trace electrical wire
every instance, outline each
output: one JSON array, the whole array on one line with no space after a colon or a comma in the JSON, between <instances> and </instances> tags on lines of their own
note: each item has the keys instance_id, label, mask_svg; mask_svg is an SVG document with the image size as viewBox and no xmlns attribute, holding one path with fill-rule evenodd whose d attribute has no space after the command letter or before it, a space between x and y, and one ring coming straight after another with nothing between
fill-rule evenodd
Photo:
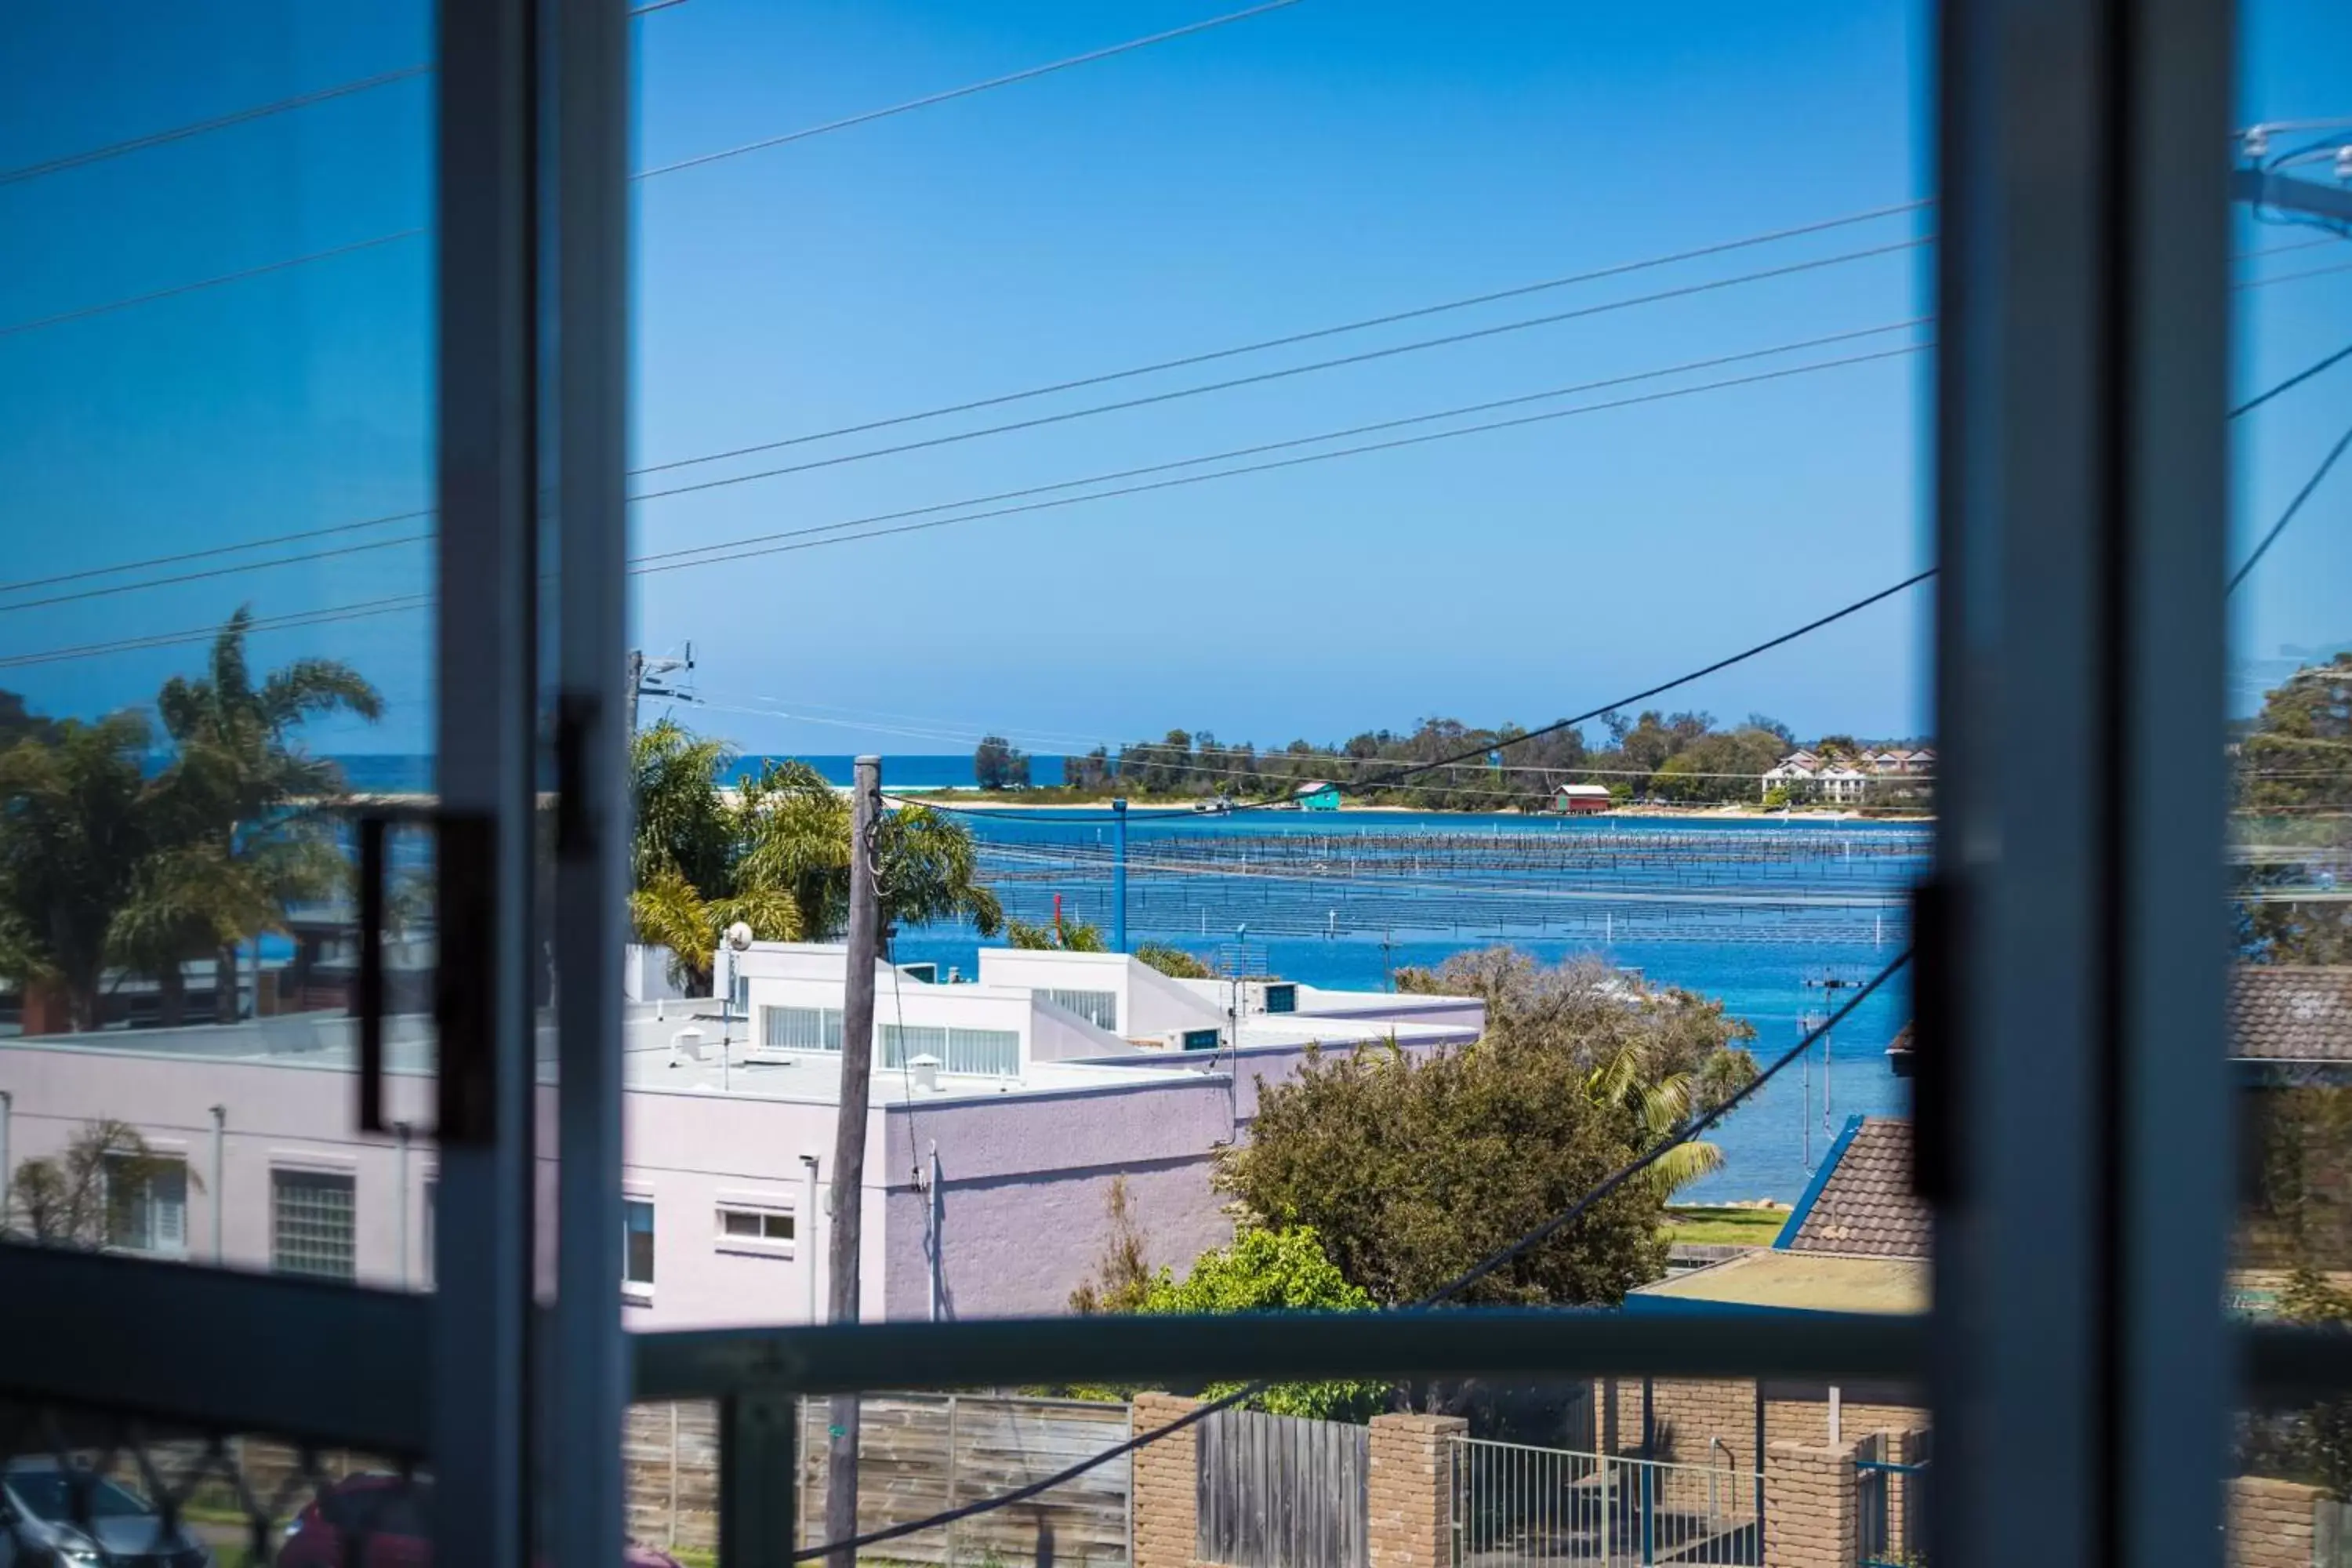
<instances>
[{"instance_id":1,"label":"electrical wire","mask_svg":"<svg viewBox=\"0 0 2352 1568\"><path fill-rule=\"evenodd\" d=\"M1931 204L1917 201L1871 209L1673 252L1327 326L935 407L646 466L630 471L637 477L1010 404L1412 321L1698 259L1916 211Z\"/></svg>"},{"instance_id":2,"label":"electrical wire","mask_svg":"<svg viewBox=\"0 0 2352 1568\"><path fill-rule=\"evenodd\" d=\"M640 493L629 499L636 501L690 493L955 444L1292 378L1566 322L1903 252L1932 242L1923 238L1900 241L1558 312L1155 394L742 474Z\"/></svg>"},{"instance_id":3,"label":"electrical wire","mask_svg":"<svg viewBox=\"0 0 2352 1568\"><path fill-rule=\"evenodd\" d=\"M301 256L268 263L147 293L0 327L0 337L13 336L61 324L84 320L302 266L358 253L420 237L428 231L419 227L353 242Z\"/></svg>"},{"instance_id":4,"label":"electrical wire","mask_svg":"<svg viewBox=\"0 0 2352 1568\"><path fill-rule=\"evenodd\" d=\"M1561 1212L1478 1261L1467 1270L1410 1304L1407 1311L1440 1306L1570 1226L1677 1148L1697 1138L1746 1101L1846 1019L1910 961L1913 952L1907 946L1824 1020L1718 1104L1698 1113L1610 1175ZM992 1511L1037 1497L1110 1461L1195 1426L1219 1411L1235 1406L1276 1385L1271 1380L1259 1380L1202 1405L1177 1419L1114 1445L1037 1481L917 1520L795 1552L793 1563L816 1561L839 1552L854 1552Z\"/></svg>"},{"instance_id":5,"label":"electrical wire","mask_svg":"<svg viewBox=\"0 0 2352 1568\"><path fill-rule=\"evenodd\" d=\"M981 81L769 138L639 171L631 178L641 180L668 174L917 110L1203 32L1286 8L1300 0L1267 0L1263 4Z\"/></svg>"},{"instance_id":6,"label":"electrical wire","mask_svg":"<svg viewBox=\"0 0 2352 1568\"><path fill-rule=\"evenodd\" d=\"M1244 466L1207 474L1181 476L1076 496L1031 502L952 517L852 532L842 531L883 519L873 518L790 531L768 538L834 533L830 538L802 538L799 542L736 549L740 540L700 548L733 552L697 560L632 565L632 574L642 575L887 537L1241 477L1514 428L1865 363L1893 360L1921 352L1928 345L1914 345L1622 398L1566 409ZM934 506L915 510L934 511L943 509Z\"/></svg>"},{"instance_id":7,"label":"electrical wire","mask_svg":"<svg viewBox=\"0 0 2352 1568\"><path fill-rule=\"evenodd\" d=\"M2347 428L2263 538L2230 579L2227 592L2233 594L2275 542L2352 443L2352 428Z\"/></svg>"},{"instance_id":8,"label":"electrical wire","mask_svg":"<svg viewBox=\"0 0 2352 1568\"><path fill-rule=\"evenodd\" d=\"M0 186L17 184L86 166L111 159L374 89L430 74L431 66L419 64L259 104L215 118L0 172Z\"/></svg>"},{"instance_id":9,"label":"electrical wire","mask_svg":"<svg viewBox=\"0 0 2352 1568\"><path fill-rule=\"evenodd\" d=\"M633 571L655 563L727 551L782 539L838 532L866 526L1192 467L1556 398L1899 331L1918 324L1914 321L1873 327L1524 395L1200 456L855 519L637 556L629 561ZM360 551L430 541L430 532L417 532L374 543L304 552L271 560L178 574L11 604L0 603L0 613L79 599L94 598L205 578L341 556ZM0 594L125 568L95 568L63 577L0 585ZM380 519L345 528L367 527L399 519ZM180 559L218 552L198 551Z\"/></svg>"}]
</instances>

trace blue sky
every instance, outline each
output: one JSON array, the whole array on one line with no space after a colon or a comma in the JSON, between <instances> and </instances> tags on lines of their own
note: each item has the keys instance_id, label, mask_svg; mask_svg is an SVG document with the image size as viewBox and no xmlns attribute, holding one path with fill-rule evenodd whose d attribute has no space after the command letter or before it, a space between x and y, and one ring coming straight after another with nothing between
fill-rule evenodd
<instances>
[{"instance_id":1,"label":"blue sky","mask_svg":"<svg viewBox=\"0 0 2352 1568\"><path fill-rule=\"evenodd\" d=\"M1307 0L1275 13L1028 83L639 184L634 466L679 459L1368 316L1911 200L1928 193L1927 13L1916 4L1428 6L1376 0ZM758 750L955 751L969 727L993 726L1043 748L1184 726L1269 743L1448 716L1538 723L1779 631L1925 562L1925 355L1160 492L635 579L639 638L656 652L694 642L711 726ZM415 239L0 340L0 491L11 582L416 509L430 502L431 253ZM1197 398L651 501L634 510L640 553L835 522L1897 322L1927 310L1928 253L1914 248L1699 296ZM0 327L425 225L431 206L429 88L420 79L0 190ZM640 166L736 145L1214 15L1215 5L688 2L638 22ZM25 8L0 86L0 169L425 59L425 8L130 5L102 21L50 0ZM1758 249L1028 404L649 477L646 487L724 477L1475 328L1914 237L1928 226L1913 213ZM208 624L245 600L270 616L421 591L425 549L404 544L141 592L10 611L7 605L121 578L0 594L0 657ZM1924 601L1885 606L1686 694L1724 718L1767 710L1808 731L1925 729ZM2241 652L2352 639L2352 473L2323 490L2240 598ZM2246 118L2352 113L2352 15L2314 0L2277 0L2247 18ZM394 701L385 725L322 735L345 749L412 750L428 731L428 620L408 613L268 635L264 658L331 651L362 664ZM2327 380L2255 416L2240 434L2239 523L2257 534L2343 427L2352 381ZM2352 273L2241 295L2240 378L2254 386L2352 339ZM0 683L58 712L139 701L195 653L184 647L0 668ZM2330 262L2338 246L2247 262L2257 278ZM375 545L416 531L395 523L300 546ZM2306 236L2245 223L2243 248ZM1896 334L1775 364L1894 346Z\"/></svg>"}]
</instances>

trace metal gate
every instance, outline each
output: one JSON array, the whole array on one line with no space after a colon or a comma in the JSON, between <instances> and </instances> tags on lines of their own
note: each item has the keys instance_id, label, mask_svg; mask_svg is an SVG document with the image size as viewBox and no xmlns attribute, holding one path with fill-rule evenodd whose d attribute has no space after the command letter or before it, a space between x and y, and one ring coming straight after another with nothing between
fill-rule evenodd
<instances>
[{"instance_id":1,"label":"metal gate","mask_svg":"<svg viewBox=\"0 0 2352 1568\"><path fill-rule=\"evenodd\" d=\"M1734 1467L1674 1464L1463 1437L1453 1440L1454 1568L1501 1568L1548 1563L1753 1565L1760 1562L1761 1475Z\"/></svg>"}]
</instances>

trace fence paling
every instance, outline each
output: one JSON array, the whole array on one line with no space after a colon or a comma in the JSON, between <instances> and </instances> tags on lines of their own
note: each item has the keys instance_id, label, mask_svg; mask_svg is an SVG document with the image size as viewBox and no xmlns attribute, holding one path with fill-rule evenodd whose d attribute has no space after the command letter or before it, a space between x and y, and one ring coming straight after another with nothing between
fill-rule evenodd
<instances>
[{"instance_id":1,"label":"fence paling","mask_svg":"<svg viewBox=\"0 0 2352 1568\"><path fill-rule=\"evenodd\" d=\"M1364 1568L1369 1562L1368 1510L1369 1430L1358 1426L1232 1410L1218 1412L1202 1424L1198 1452L1198 1553L1202 1559L1239 1568Z\"/></svg>"},{"instance_id":2,"label":"fence paling","mask_svg":"<svg viewBox=\"0 0 2352 1568\"><path fill-rule=\"evenodd\" d=\"M1676 1464L1463 1437L1453 1442L1456 1568L1502 1568L1521 1563L1687 1563L1729 1567L1757 1563L1760 1543L1757 1510L1763 1478L1731 1467Z\"/></svg>"}]
</instances>

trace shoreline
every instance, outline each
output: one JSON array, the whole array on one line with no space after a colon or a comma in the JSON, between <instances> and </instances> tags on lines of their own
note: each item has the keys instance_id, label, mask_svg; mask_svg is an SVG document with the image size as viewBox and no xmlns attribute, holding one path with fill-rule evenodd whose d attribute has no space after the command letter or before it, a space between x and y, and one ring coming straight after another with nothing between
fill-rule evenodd
<instances>
[{"instance_id":1,"label":"shoreline","mask_svg":"<svg viewBox=\"0 0 2352 1568\"><path fill-rule=\"evenodd\" d=\"M1308 812L1291 806L1260 806L1222 811L1206 809L1186 813L1208 821L1230 816L1260 816L1271 811L1297 816L1417 816L1475 817L1515 817L1529 822L1631 819L1772 821L1804 823L1931 825L1937 820L1932 813L1874 816L1853 810L1788 811L1729 805L1696 806L1634 805L1591 813L1477 811L1390 805L1346 804L1329 810ZM968 785L932 785L885 790L885 794L917 803L945 796L959 812L1032 813L1109 810L1109 800L1028 801L992 795ZM1189 799L1130 799L1131 810L1152 815L1186 810Z\"/></svg>"}]
</instances>

